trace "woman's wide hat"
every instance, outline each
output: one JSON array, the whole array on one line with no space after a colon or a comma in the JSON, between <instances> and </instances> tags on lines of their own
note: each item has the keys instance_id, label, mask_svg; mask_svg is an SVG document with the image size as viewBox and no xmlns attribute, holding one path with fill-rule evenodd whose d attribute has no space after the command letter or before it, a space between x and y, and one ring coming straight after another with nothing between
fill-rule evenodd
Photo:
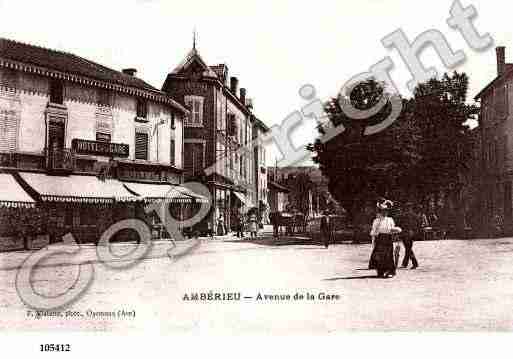
<instances>
[{"instance_id":1,"label":"woman's wide hat","mask_svg":"<svg viewBox=\"0 0 513 359\"><path fill-rule=\"evenodd\" d=\"M381 210L389 210L393 208L394 203L390 200L382 198L380 198L377 203L377 208Z\"/></svg>"}]
</instances>

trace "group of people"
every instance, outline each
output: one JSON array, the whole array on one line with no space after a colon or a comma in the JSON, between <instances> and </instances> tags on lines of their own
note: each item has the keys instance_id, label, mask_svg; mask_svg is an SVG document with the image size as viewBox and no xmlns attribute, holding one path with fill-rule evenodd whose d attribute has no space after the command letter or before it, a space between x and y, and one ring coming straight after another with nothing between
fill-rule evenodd
<instances>
[{"instance_id":1,"label":"group of people","mask_svg":"<svg viewBox=\"0 0 513 359\"><path fill-rule=\"evenodd\" d=\"M393 201L382 199L377 202L377 214L372 224L370 235L372 239L372 251L369 263L369 269L377 270L377 276L381 278L390 278L395 276L397 266L399 259L399 246L394 247L394 243L401 239L404 246L405 252L401 267L406 268L411 260L413 269L418 268L418 262L413 251L413 242L421 232L423 223L423 216L415 213L414 206L410 203L406 204L406 210L398 216L399 227L390 215L393 205Z\"/></svg>"},{"instance_id":2,"label":"group of people","mask_svg":"<svg viewBox=\"0 0 513 359\"><path fill-rule=\"evenodd\" d=\"M249 213L245 214L240 210L235 217L235 221L236 237L243 239L245 235L246 230L250 232L250 238L256 239L258 232L258 219L257 215L254 210Z\"/></svg>"}]
</instances>

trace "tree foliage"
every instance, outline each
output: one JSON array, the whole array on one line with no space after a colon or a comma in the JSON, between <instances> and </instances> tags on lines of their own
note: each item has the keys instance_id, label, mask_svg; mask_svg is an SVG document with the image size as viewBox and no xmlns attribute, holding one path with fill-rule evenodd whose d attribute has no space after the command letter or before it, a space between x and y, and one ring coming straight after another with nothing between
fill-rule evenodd
<instances>
[{"instance_id":1,"label":"tree foliage","mask_svg":"<svg viewBox=\"0 0 513 359\"><path fill-rule=\"evenodd\" d=\"M477 107L467 104L468 78L466 74L455 73L450 77L447 73L440 79L434 79L418 86L412 99L402 99L402 110L398 118L388 127L382 131L365 137L363 132L367 126L382 122L389 116L392 110L391 96L384 85L371 78L358 84L349 95L340 93L341 98L334 98L327 102L325 108L331 126L344 125L345 131L325 143L320 138L307 147L315 154L313 158L329 181L329 189L333 196L352 214L358 211L365 200L373 200L379 196L390 197L398 200L415 195L420 196L450 183L464 170L465 159L470 153L468 134L468 127L464 124L476 113ZM367 119L356 120L345 114L340 105L344 101L349 101L354 108L361 110L372 109L381 99L385 104L379 111ZM325 134L325 127L319 126L320 135Z\"/></svg>"}]
</instances>

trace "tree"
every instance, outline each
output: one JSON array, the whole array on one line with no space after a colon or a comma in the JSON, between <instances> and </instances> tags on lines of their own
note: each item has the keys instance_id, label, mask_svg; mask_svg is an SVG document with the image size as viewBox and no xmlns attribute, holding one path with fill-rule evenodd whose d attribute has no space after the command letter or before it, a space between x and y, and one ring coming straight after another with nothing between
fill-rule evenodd
<instances>
[{"instance_id":1,"label":"tree","mask_svg":"<svg viewBox=\"0 0 513 359\"><path fill-rule=\"evenodd\" d=\"M472 144L467 123L479 110L474 104L467 104L468 76L464 73L455 72L451 75L445 74L441 79L432 79L420 85L415 89L413 99L402 99L402 110L398 118L387 128L373 135L363 136L366 127L383 121L392 112L391 96L385 89L384 85L371 78L358 84L349 95L344 94L327 102L326 107L329 121L334 127L342 123L347 130L325 143L318 139L307 147L314 153L313 161L318 163L323 174L329 179L329 191L348 211L351 218L363 207L363 203L379 196L388 197L395 200L414 199L418 202L423 201L427 195L450 187L461 188L472 151ZM356 108L362 110L371 109L383 98L386 104L381 110L364 120L355 120L347 116L341 109L340 102L348 101ZM325 134L324 128L319 125L319 134Z\"/></svg>"},{"instance_id":2,"label":"tree","mask_svg":"<svg viewBox=\"0 0 513 359\"><path fill-rule=\"evenodd\" d=\"M329 179L329 190L348 212L350 218L354 218L355 213L361 210L365 201L381 196L387 196L397 192L405 179L411 175L411 170L416 164L419 159L418 150L418 135L417 130L413 124L411 113L411 101L402 99L403 110L399 117L388 127L382 131L372 135L364 136L364 131L367 126L383 122L392 112L391 94L386 91L384 85L371 78L358 84L349 95L341 93L342 99L338 98L331 99L326 105L326 110L330 123L335 126L343 124L346 130L337 136L324 143L318 139L307 148L314 152L313 161L318 163L322 172ZM364 120L355 120L346 115L340 105L340 100L350 102L352 106L359 110L366 110L374 108L379 102L384 100L385 105L375 114ZM319 131L322 136L325 132L323 127L319 126Z\"/></svg>"},{"instance_id":3,"label":"tree","mask_svg":"<svg viewBox=\"0 0 513 359\"><path fill-rule=\"evenodd\" d=\"M289 197L289 201L291 202L295 209L303 213L308 214L311 200L311 194L315 187L310 177L307 173L301 172L296 172L296 173L289 175L285 182L285 186L290 189Z\"/></svg>"},{"instance_id":4,"label":"tree","mask_svg":"<svg viewBox=\"0 0 513 359\"><path fill-rule=\"evenodd\" d=\"M424 196L430 193L438 193L440 189L459 184L462 180L463 175L468 171L468 164L472 154L472 142L470 136L470 129L467 124L468 120L473 119L478 112L478 107L473 104L467 104L468 82L468 76L464 73L454 72L451 77L447 73L440 79L431 79L427 83L421 84L414 91L414 100L413 116L415 123L421 134L422 139L420 149L421 159L417 165L416 173L421 174L416 183Z\"/></svg>"}]
</instances>

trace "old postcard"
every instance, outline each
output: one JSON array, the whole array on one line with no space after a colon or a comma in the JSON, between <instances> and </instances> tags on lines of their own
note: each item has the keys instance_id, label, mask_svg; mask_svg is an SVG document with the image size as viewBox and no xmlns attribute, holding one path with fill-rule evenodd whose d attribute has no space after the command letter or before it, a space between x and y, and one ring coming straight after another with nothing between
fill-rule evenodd
<instances>
[{"instance_id":1,"label":"old postcard","mask_svg":"<svg viewBox=\"0 0 513 359\"><path fill-rule=\"evenodd\" d=\"M0 329L7 333L106 333L221 334L322 335L353 332L492 332L513 330L513 191L513 40L507 3L479 0L429 1L386 0L298 2L290 1L177 1L155 0L103 1L0 1ZM74 350L68 341L40 342L35 347L38 352L68 352Z\"/></svg>"}]
</instances>

